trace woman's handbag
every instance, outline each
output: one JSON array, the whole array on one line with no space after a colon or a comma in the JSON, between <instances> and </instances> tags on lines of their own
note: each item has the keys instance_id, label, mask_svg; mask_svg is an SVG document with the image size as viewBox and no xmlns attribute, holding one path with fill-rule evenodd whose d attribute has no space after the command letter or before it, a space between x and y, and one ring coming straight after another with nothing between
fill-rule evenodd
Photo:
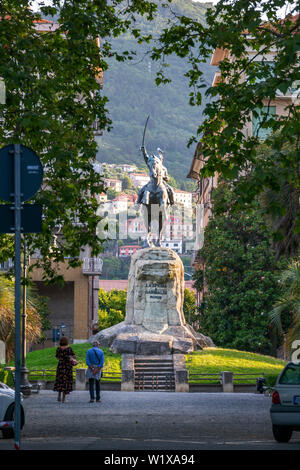
<instances>
[{"instance_id":1,"label":"woman's handbag","mask_svg":"<svg viewBox=\"0 0 300 470\"><path fill-rule=\"evenodd\" d=\"M76 366L78 363L78 362L74 356L70 356L70 359L72 366Z\"/></svg>"}]
</instances>

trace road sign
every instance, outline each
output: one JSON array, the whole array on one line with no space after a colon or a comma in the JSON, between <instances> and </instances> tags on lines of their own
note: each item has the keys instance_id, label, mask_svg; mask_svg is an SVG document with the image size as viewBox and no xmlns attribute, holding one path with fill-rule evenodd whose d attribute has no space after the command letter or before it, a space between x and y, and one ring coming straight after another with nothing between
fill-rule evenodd
<instances>
[{"instance_id":1,"label":"road sign","mask_svg":"<svg viewBox=\"0 0 300 470\"><path fill-rule=\"evenodd\" d=\"M40 188L43 178L43 168L39 158L33 150L23 145L20 145L20 150L21 154L20 165L21 191L21 202L24 202L32 198ZM9 202L14 201L14 145L10 144L0 149L0 199Z\"/></svg>"},{"instance_id":2,"label":"road sign","mask_svg":"<svg viewBox=\"0 0 300 470\"><path fill-rule=\"evenodd\" d=\"M39 204L28 204L22 205L21 214L21 233L38 233L42 231L42 206ZM14 218L14 205L0 205L0 233L14 233L15 229Z\"/></svg>"}]
</instances>

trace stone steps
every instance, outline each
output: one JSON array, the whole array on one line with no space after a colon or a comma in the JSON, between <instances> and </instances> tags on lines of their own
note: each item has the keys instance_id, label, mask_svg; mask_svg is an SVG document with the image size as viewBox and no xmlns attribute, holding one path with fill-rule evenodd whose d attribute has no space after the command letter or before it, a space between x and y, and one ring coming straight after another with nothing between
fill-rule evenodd
<instances>
[{"instance_id":1,"label":"stone steps","mask_svg":"<svg viewBox=\"0 0 300 470\"><path fill-rule=\"evenodd\" d=\"M154 391L175 391L175 377L174 373L173 360L168 358L152 357L136 358L134 362L135 376L135 390Z\"/></svg>"}]
</instances>

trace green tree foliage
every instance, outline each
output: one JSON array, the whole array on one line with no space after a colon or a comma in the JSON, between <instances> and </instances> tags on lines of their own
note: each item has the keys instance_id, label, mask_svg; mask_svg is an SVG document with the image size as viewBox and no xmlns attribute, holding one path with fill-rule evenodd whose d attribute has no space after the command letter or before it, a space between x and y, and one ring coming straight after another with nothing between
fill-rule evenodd
<instances>
[{"instance_id":1,"label":"green tree foliage","mask_svg":"<svg viewBox=\"0 0 300 470\"><path fill-rule=\"evenodd\" d=\"M156 153L157 146L165 151L164 161L168 169L169 174L176 179L181 189L185 189L187 175L190 166L191 152L187 147L190 136L194 134L202 118L202 113L206 99L204 98L200 108L191 107L189 103L189 79L184 75L189 66L188 61L179 57L174 53L168 60L169 67L164 67L161 61L157 61L151 58L151 51L156 42L155 40L168 25L169 20L173 23L175 19L173 12L181 15L190 16L197 22L204 24L207 6L191 0L173 0L171 4L167 1L157 1L157 12L151 22L146 20L144 16L138 16L136 27L140 33L148 38L146 43L137 45L136 39L128 31L112 41L112 48L120 54L124 51L136 51L133 60L117 63L113 57L107 59L108 69L105 73L103 91L109 100L108 106L111 118L113 122L111 132L103 134L99 142L98 159L103 162L135 163L139 168L144 162L140 149L144 126L147 115L150 114L146 137L146 146L149 153ZM214 71L208 62L201 64L204 78L207 87L212 82ZM156 76L161 70L165 70L171 82L158 87L155 81Z\"/></svg>"},{"instance_id":2,"label":"green tree foliage","mask_svg":"<svg viewBox=\"0 0 300 470\"><path fill-rule=\"evenodd\" d=\"M275 254L271 247L271 233L264 221L257 202L253 203L245 213L230 211L232 193L226 184L222 184L214 192L214 206L218 208L218 200L226 201L227 214L215 215L211 218L205 231L204 246L200 252L201 258L205 264L204 281L204 304L200 310L201 314L200 321L201 330L207 333L218 346L226 347L265 353L271 352L273 338L269 326L269 312L279 295L280 287L278 280L278 264L275 259ZM203 282L203 272L198 275L199 286Z\"/></svg>"},{"instance_id":3,"label":"green tree foliage","mask_svg":"<svg viewBox=\"0 0 300 470\"><path fill-rule=\"evenodd\" d=\"M99 291L99 327L101 330L117 324L125 319L126 311L126 303L127 291L114 289L108 292L101 288ZM197 319L196 304L194 294L190 289L184 289L184 300L183 309L186 321L192 325Z\"/></svg>"},{"instance_id":4,"label":"green tree foliage","mask_svg":"<svg viewBox=\"0 0 300 470\"><path fill-rule=\"evenodd\" d=\"M15 319L14 296L14 281L2 275L0 277L0 339L6 344L6 358L7 364L12 359L14 350L15 328L14 330ZM46 299L37 295L33 286L28 286L27 290L26 321L26 341L30 342L41 341L44 339L43 330L48 329L50 326L48 318L49 312Z\"/></svg>"},{"instance_id":5,"label":"green tree foliage","mask_svg":"<svg viewBox=\"0 0 300 470\"><path fill-rule=\"evenodd\" d=\"M197 319L197 312L195 296L192 290L185 288L184 291L184 295L183 310L186 322L190 324L190 325L194 325Z\"/></svg>"},{"instance_id":6,"label":"green tree foliage","mask_svg":"<svg viewBox=\"0 0 300 470\"><path fill-rule=\"evenodd\" d=\"M103 289L99 289L99 326L100 330L108 328L114 325L119 323L125 319L126 309L126 301L127 291L114 289L108 292Z\"/></svg>"},{"instance_id":7,"label":"green tree foliage","mask_svg":"<svg viewBox=\"0 0 300 470\"><path fill-rule=\"evenodd\" d=\"M239 175L239 177L230 184L234 195L232 207L233 210L243 209L259 195L262 208L267 221L273 232L273 245L276 251L277 259L281 256L292 257L298 254L300 242L300 215L299 206L300 188L295 181L290 165L282 165L282 156L283 154L287 156L295 148L286 143L282 148L282 154L280 155L266 144L259 144L256 155L251 166L247 172Z\"/></svg>"},{"instance_id":8,"label":"green tree foliage","mask_svg":"<svg viewBox=\"0 0 300 470\"><path fill-rule=\"evenodd\" d=\"M216 172L228 180L235 180L239 174L252 171L251 186L246 187L247 192L241 190L237 192L241 209L245 198L255 195L269 189L278 192L282 189L282 174L275 173L270 166L261 164L261 159L257 159L260 141L258 133L251 136L242 131L252 116L257 117L265 105L275 98L280 93L288 96L293 88L293 99L287 99L284 113L279 117L275 117L268 108L264 115L259 127L269 132L265 141L266 145L276 157L278 167L286 170L286 183L299 191L299 133L300 129L299 108L299 93L295 93L299 83L300 64L299 60L300 28L300 19L298 5L291 0L250 1L240 0L231 1L221 0L214 7L208 8L205 18L205 22L201 22L189 15L174 14L172 22L163 30L151 56L153 60L161 61L174 54L188 60L188 67L184 69L191 88L190 103L195 106L202 106L205 95L207 100L204 112L205 118L199 125L196 137L191 138L190 143L200 140L202 147L202 158L206 161L200 175L204 177L211 176ZM225 58L218 67L222 78L216 86L206 87L203 65L211 56L216 48L225 49L234 58L233 62ZM168 81L167 73L161 68L157 76L157 83ZM273 64L269 64L267 58L276 51ZM293 230L299 232L299 218ZM247 54L249 50L254 51L252 55Z\"/></svg>"},{"instance_id":9,"label":"green tree foliage","mask_svg":"<svg viewBox=\"0 0 300 470\"><path fill-rule=\"evenodd\" d=\"M6 85L6 104L0 104L0 141L2 146L11 142L24 144L36 151L41 159L45 173L45 184L34 200L43 205L43 233L28 236L28 247L32 254L37 248L41 254L41 263L49 278L54 277L53 262L68 260L69 264L74 267L80 263L79 256L82 246L90 245L94 256L101 250L101 243L95 234L98 221L96 195L104 190L100 178L93 168L93 162L96 156L97 149L92 126L97 119L101 130L109 129L111 123L106 110L107 100L100 88L99 71L107 68L105 56L112 55L110 39L122 33L133 25L137 12L151 20L157 5L150 2L132 0L121 8L121 1L106 2L101 0L53 1L51 6L45 6L43 1L38 1L42 17L50 15L55 17L58 25L57 29L40 33L36 31L34 21L39 19L39 15L30 9L31 0L2 0L0 6L1 27L0 34L1 53L0 74ZM7 250L13 245L5 234L1 239L1 257L12 257L12 252ZM52 247L52 235L60 227L61 242ZM100 36L103 42L101 56L96 40ZM119 60L124 58L115 54Z\"/></svg>"},{"instance_id":10,"label":"green tree foliage","mask_svg":"<svg viewBox=\"0 0 300 470\"><path fill-rule=\"evenodd\" d=\"M300 328L300 264L299 260L292 260L286 269L281 273L280 280L282 293L271 312L270 311L271 322L278 329L279 333L287 335L287 345L291 346L292 341L299 338Z\"/></svg>"},{"instance_id":11,"label":"green tree foliage","mask_svg":"<svg viewBox=\"0 0 300 470\"><path fill-rule=\"evenodd\" d=\"M122 189L125 190L132 189L133 187L133 185L131 179L127 176L129 175L122 175L121 174L120 179L122 182Z\"/></svg>"},{"instance_id":12,"label":"green tree foliage","mask_svg":"<svg viewBox=\"0 0 300 470\"><path fill-rule=\"evenodd\" d=\"M193 90L191 94L191 104L200 105L202 97L201 91L204 87L203 78L203 71L199 65L207 60L217 47L227 49L236 59L231 62L225 60L221 62L220 69L223 79L217 87L210 87L206 93L210 98L205 109L206 118L199 128L199 134L205 133L202 139L204 155L208 157L205 173L218 171L227 176L235 177L241 166L249 160L249 152L251 157L258 140L257 136L249 138L241 132L251 112L258 107L262 108L264 98L275 98L277 90L285 94L299 77L299 62L297 54L299 47L299 31L300 21L299 16L293 22L290 16L283 21L279 13L283 7L294 15L298 13L297 6L293 1L273 0L266 2L259 0L252 1L238 0L231 2L220 0L214 8L208 8L204 24L190 17L176 14L169 27L164 29L159 39L160 45L153 50L152 58L161 60L163 55L175 54L189 59L190 67L186 72ZM278 120L267 115L262 127L280 131L274 145L278 150L285 141L295 142L299 133L299 108L293 101L287 108L287 114ZM246 53L249 48L265 55L276 49L274 67L256 61ZM294 164L296 155L293 151L288 159ZM247 81L241 80L243 72L247 77Z\"/></svg>"},{"instance_id":13,"label":"green tree foliage","mask_svg":"<svg viewBox=\"0 0 300 470\"><path fill-rule=\"evenodd\" d=\"M107 188L106 191L106 195L107 193L108 200L112 200L116 197L117 193L117 191L112 188Z\"/></svg>"},{"instance_id":14,"label":"green tree foliage","mask_svg":"<svg viewBox=\"0 0 300 470\"><path fill-rule=\"evenodd\" d=\"M103 258L102 278L107 280L128 279L128 275L130 266L130 258L118 258L115 257L111 258Z\"/></svg>"}]
</instances>

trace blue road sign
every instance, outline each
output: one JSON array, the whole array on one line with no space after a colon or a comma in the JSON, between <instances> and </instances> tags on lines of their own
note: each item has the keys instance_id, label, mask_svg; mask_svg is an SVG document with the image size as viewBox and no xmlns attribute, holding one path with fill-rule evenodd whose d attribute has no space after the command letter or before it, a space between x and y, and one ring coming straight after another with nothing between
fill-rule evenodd
<instances>
[{"instance_id":1,"label":"blue road sign","mask_svg":"<svg viewBox=\"0 0 300 470\"><path fill-rule=\"evenodd\" d=\"M20 165L21 189L21 202L25 202L33 197L39 189L43 180L43 168L40 159L34 151L24 145L20 145L21 157ZM9 202L14 202L14 145L10 144L0 149L0 199Z\"/></svg>"},{"instance_id":2,"label":"blue road sign","mask_svg":"<svg viewBox=\"0 0 300 470\"><path fill-rule=\"evenodd\" d=\"M21 233L40 233L42 230L42 206L39 204L28 204L22 205L21 214ZM14 214L14 205L10 205L0 205L0 233L14 233L15 229Z\"/></svg>"}]
</instances>

